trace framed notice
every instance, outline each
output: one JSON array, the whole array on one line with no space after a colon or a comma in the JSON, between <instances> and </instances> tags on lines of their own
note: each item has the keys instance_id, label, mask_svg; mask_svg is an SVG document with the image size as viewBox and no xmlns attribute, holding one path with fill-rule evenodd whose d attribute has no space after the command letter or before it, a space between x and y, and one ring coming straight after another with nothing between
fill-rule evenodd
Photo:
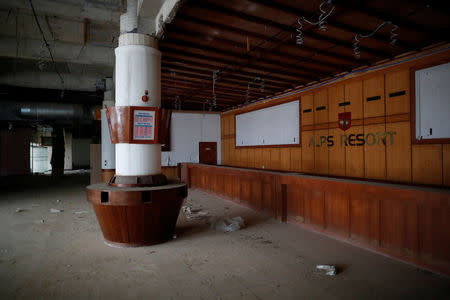
<instances>
[{"instance_id":1,"label":"framed notice","mask_svg":"<svg viewBox=\"0 0 450 300\"><path fill-rule=\"evenodd\" d=\"M132 141L135 143L157 143L159 115L158 114L158 108L136 107L132 107Z\"/></svg>"}]
</instances>

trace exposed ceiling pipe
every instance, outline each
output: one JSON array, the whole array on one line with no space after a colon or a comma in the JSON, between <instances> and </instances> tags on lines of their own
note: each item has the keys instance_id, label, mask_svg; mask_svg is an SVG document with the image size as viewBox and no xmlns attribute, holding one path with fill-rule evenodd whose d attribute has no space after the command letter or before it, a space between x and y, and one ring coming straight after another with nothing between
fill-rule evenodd
<instances>
[{"instance_id":1,"label":"exposed ceiling pipe","mask_svg":"<svg viewBox=\"0 0 450 300\"><path fill-rule=\"evenodd\" d=\"M138 1L136 0L127 0L127 11L126 13L121 15L120 18L120 32L121 34L126 33L137 33L138 21Z\"/></svg>"},{"instance_id":2,"label":"exposed ceiling pipe","mask_svg":"<svg viewBox=\"0 0 450 300\"><path fill-rule=\"evenodd\" d=\"M60 103L16 103L15 112L17 117L25 119L41 121L48 120L94 120L95 116L95 110L101 107L93 106L89 106L80 104Z\"/></svg>"}]
</instances>

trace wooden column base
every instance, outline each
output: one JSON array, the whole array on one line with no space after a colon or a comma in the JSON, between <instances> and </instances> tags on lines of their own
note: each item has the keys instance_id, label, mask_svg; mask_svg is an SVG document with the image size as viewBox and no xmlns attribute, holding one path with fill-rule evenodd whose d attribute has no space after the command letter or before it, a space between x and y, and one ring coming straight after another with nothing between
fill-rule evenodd
<instances>
[{"instance_id":1,"label":"wooden column base","mask_svg":"<svg viewBox=\"0 0 450 300\"><path fill-rule=\"evenodd\" d=\"M145 187L123 188L109 186L106 182L87 186L87 200L92 203L100 226L104 237L108 244L117 246L134 247L151 245L165 242L173 238L174 233L177 220L180 210L182 204L187 195L187 186L183 183L174 183L156 187Z\"/></svg>"},{"instance_id":2,"label":"wooden column base","mask_svg":"<svg viewBox=\"0 0 450 300\"><path fill-rule=\"evenodd\" d=\"M110 179L109 184L110 186L119 187L143 187L160 186L168 184L168 180L164 174L158 174L156 175L134 176L129 176L115 175Z\"/></svg>"}]
</instances>

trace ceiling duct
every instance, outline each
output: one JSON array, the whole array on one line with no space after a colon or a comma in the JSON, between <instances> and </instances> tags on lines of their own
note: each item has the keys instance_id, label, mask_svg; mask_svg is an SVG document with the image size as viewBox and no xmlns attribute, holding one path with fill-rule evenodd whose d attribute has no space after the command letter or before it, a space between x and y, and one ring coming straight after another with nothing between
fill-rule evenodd
<instances>
[{"instance_id":1,"label":"ceiling duct","mask_svg":"<svg viewBox=\"0 0 450 300\"><path fill-rule=\"evenodd\" d=\"M95 114L95 110L100 107L81 105L83 104L57 103L16 103L16 113L17 117L25 119L45 121L46 120L94 120Z\"/></svg>"}]
</instances>

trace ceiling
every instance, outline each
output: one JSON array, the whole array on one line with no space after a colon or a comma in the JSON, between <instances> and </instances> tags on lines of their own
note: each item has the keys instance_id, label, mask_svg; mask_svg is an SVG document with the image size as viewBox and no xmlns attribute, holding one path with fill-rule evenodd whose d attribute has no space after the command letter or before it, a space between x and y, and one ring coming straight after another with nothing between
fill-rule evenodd
<instances>
[{"instance_id":1,"label":"ceiling","mask_svg":"<svg viewBox=\"0 0 450 300\"><path fill-rule=\"evenodd\" d=\"M238 105L326 79L353 69L392 59L401 55L416 52L428 46L448 41L450 29L449 8L437 1L333 1L334 9L326 19L326 31L302 21L302 44L297 44L298 20L301 16L312 22L317 22L321 13L319 9L323 1L313 0L234 0L230 1L214 0L192 0L185 2L170 25L167 25L164 38L159 43L163 55L162 64L162 94L163 106L174 108L178 98L182 109L199 109L226 110ZM369 38L359 38L360 58L355 58L354 34L368 35L387 20L388 22ZM213 104L213 73L219 69L215 82L216 107ZM323 4L324 16L332 9L333 5ZM390 44L395 39L395 44Z\"/></svg>"},{"instance_id":2,"label":"ceiling","mask_svg":"<svg viewBox=\"0 0 450 300\"><path fill-rule=\"evenodd\" d=\"M302 17L311 22L317 22L320 16L327 16L333 5L323 4L324 15L320 12L321 0L185 0L171 23L166 25L164 36L159 43L162 54L162 107L173 108L178 98L182 109L223 111L239 105L305 85L326 80L338 74L419 51L425 47L448 41L450 26L449 9L440 1L399 0L395 1L373 0L333 1L334 9L326 19L326 31L302 21L302 45L297 45L298 19ZM106 76L112 76L114 64L114 50L119 32L119 17L126 9L126 0L32 0L43 32L40 32L29 0L0 0L0 85L2 94L0 101L29 99L31 90L36 100L41 89L44 97L53 99L53 95L61 95L61 89L83 92L75 95L87 96L93 104L100 104L98 85ZM162 5L163 0L144 0L140 17L153 16L155 9ZM360 59L354 56L354 34L371 34L379 25L388 22L369 38L359 38ZM49 55L41 36L46 35L53 57ZM213 73L217 69L216 77L213 94ZM392 32L397 42L390 45ZM76 96L69 101L78 101ZM59 78L64 77L64 85Z\"/></svg>"}]
</instances>

